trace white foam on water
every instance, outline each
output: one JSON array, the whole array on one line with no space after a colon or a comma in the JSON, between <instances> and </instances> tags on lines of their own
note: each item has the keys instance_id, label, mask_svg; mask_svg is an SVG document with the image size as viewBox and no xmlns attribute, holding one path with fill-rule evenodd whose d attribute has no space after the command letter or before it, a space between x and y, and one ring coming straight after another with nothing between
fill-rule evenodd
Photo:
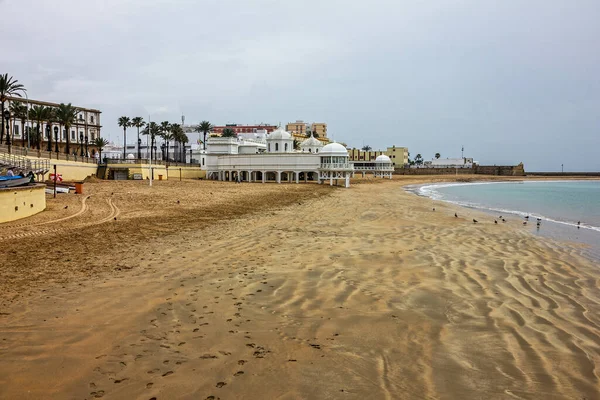
<instances>
[{"instance_id":1,"label":"white foam on water","mask_svg":"<svg viewBox=\"0 0 600 400\"><path fill-rule=\"evenodd\" d=\"M542 220L568 226L580 228L600 232L600 227L583 223L578 225L577 222L560 220L542 215L537 213L529 213L518 210L507 209L485 206L478 203L452 200L446 198L443 193L439 193L438 189L442 188L458 186L477 185L516 183L524 183L521 181L515 182L459 182L419 185L415 185L405 186L406 190L415 194L437 200L446 202L464 207L483 210L500 214L509 214L523 217L528 216L531 218L538 218ZM555 181L559 183L564 181ZM532 183L537 181L531 181Z\"/></svg>"}]
</instances>

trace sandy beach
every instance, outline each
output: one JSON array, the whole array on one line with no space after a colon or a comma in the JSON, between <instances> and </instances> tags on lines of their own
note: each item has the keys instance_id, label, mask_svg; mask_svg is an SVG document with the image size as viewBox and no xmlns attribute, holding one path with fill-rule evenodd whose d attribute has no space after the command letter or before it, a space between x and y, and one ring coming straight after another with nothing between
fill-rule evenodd
<instances>
[{"instance_id":1,"label":"sandy beach","mask_svg":"<svg viewBox=\"0 0 600 400\"><path fill-rule=\"evenodd\" d=\"M28 219L0 225L0 399L9 399L463 399L600 399L600 296L598 262L584 257L579 246L533 236L515 218L497 226L489 215L418 197L401 189L407 183L449 180L453 177L398 177L391 181L358 180L348 189L312 184L241 184L205 181L158 181L152 189L138 181L87 182L84 194L48 199L48 211Z\"/></svg>"}]
</instances>

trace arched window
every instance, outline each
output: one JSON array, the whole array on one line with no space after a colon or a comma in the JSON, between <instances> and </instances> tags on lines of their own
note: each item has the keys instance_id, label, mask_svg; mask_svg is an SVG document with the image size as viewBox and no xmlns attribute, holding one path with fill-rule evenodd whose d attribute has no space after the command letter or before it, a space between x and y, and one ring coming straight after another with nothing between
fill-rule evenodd
<instances>
[{"instance_id":1,"label":"arched window","mask_svg":"<svg viewBox=\"0 0 600 400\"><path fill-rule=\"evenodd\" d=\"M312 152L312 149L310 148L309 147L309 152L313 153Z\"/></svg>"},{"instance_id":2,"label":"arched window","mask_svg":"<svg viewBox=\"0 0 600 400\"><path fill-rule=\"evenodd\" d=\"M278 143L275 143L275 151L278 151Z\"/></svg>"},{"instance_id":3,"label":"arched window","mask_svg":"<svg viewBox=\"0 0 600 400\"><path fill-rule=\"evenodd\" d=\"M319 151L319 149L316 149L316 153L320 152Z\"/></svg>"},{"instance_id":4,"label":"arched window","mask_svg":"<svg viewBox=\"0 0 600 400\"><path fill-rule=\"evenodd\" d=\"M287 153L288 148L288 144L286 143L285 142L284 149Z\"/></svg>"},{"instance_id":5,"label":"arched window","mask_svg":"<svg viewBox=\"0 0 600 400\"><path fill-rule=\"evenodd\" d=\"M268 147L268 151L270 152L271 151L270 144L269 142Z\"/></svg>"}]
</instances>

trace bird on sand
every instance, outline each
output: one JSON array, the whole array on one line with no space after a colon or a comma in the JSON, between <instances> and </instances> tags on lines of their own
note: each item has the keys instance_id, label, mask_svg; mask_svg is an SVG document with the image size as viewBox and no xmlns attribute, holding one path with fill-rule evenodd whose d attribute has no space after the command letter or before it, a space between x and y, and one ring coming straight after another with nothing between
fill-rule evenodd
<instances>
[{"instance_id":1,"label":"bird on sand","mask_svg":"<svg viewBox=\"0 0 600 400\"><path fill-rule=\"evenodd\" d=\"M494 220L494 223L497 224L498 223L497 220Z\"/></svg>"},{"instance_id":2,"label":"bird on sand","mask_svg":"<svg viewBox=\"0 0 600 400\"><path fill-rule=\"evenodd\" d=\"M68 207L68 205L64 206L64 209L67 209Z\"/></svg>"},{"instance_id":3,"label":"bird on sand","mask_svg":"<svg viewBox=\"0 0 600 400\"><path fill-rule=\"evenodd\" d=\"M505 223L506 221L506 220L502 218L502 222Z\"/></svg>"},{"instance_id":4,"label":"bird on sand","mask_svg":"<svg viewBox=\"0 0 600 400\"><path fill-rule=\"evenodd\" d=\"M434 207L432 211L435 211L435 209Z\"/></svg>"},{"instance_id":5,"label":"bird on sand","mask_svg":"<svg viewBox=\"0 0 600 400\"><path fill-rule=\"evenodd\" d=\"M476 224L478 221L475 219L473 219L473 223Z\"/></svg>"},{"instance_id":6,"label":"bird on sand","mask_svg":"<svg viewBox=\"0 0 600 400\"><path fill-rule=\"evenodd\" d=\"M459 218L458 217L457 213L454 214L455 218Z\"/></svg>"},{"instance_id":7,"label":"bird on sand","mask_svg":"<svg viewBox=\"0 0 600 400\"><path fill-rule=\"evenodd\" d=\"M527 216L524 217L527 221L529 218L528 214Z\"/></svg>"},{"instance_id":8,"label":"bird on sand","mask_svg":"<svg viewBox=\"0 0 600 400\"><path fill-rule=\"evenodd\" d=\"M527 221L525 221L524 220L523 225L527 225Z\"/></svg>"}]
</instances>

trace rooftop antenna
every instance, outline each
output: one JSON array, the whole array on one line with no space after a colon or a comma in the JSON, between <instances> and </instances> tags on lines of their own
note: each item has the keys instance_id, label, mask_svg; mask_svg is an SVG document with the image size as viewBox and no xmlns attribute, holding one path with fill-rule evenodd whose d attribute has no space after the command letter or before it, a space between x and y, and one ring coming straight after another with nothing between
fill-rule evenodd
<instances>
[{"instance_id":1,"label":"rooftop antenna","mask_svg":"<svg viewBox=\"0 0 600 400\"><path fill-rule=\"evenodd\" d=\"M464 144L461 149L461 158L465 159L464 158Z\"/></svg>"}]
</instances>

